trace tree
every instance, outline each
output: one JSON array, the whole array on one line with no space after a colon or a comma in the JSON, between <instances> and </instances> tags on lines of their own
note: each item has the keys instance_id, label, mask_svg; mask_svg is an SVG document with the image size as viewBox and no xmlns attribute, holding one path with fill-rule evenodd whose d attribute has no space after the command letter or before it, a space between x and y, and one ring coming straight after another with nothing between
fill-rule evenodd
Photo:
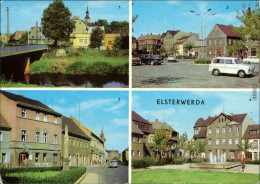
<instances>
[{"instance_id":1,"label":"tree","mask_svg":"<svg viewBox=\"0 0 260 184\"><path fill-rule=\"evenodd\" d=\"M105 30L105 31L107 34L112 33L111 29L110 28L110 24L106 21L108 20L103 19L99 19L99 20L93 23L90 23L90 26L104 26Z\"/></svg>"},{"instance_id":2,"label":"tree","mask_svg":"<svg viewBox=\"0 0 260 184\"><path fill-rule=\"evenodd\" d=\"M245 141L240 141L240 143L236 146L238 147L238 151L242 154L243 151L248 158L249 152L248 150L253 148L253 143L250 143L248 139L243 140Z\"/></svg>"},{"instance_id":3,"label":"tree","mask_svg":"<svg viewBox=\"0 0 260 184\"><path fill-rule=\"evenodd\" d=\"M145 47L146 48L142 48L141 53L143 54L147 54L147 48Z\"/></svg>"},{"instance_id":4,"label":"tree","mask_svg":"<svg viewBox=\"0 0 260 184\"><path fill-rule=\"evenodd\" d=\"M189 150L187 150L188 146L187 148L188 142L188 136L186 132L184 133L180 136L179 142L179 146L183 151L183 157L185 157L185 153Z\"/></svg>"},{"instance_id":5,"label":"tree","mask_svg":"<svg viewBox=\"0 0 260 184\"><path fill-rule=\"evenodd\" d=\"M194 48L194 43L189 42L189 43L184 44L185 53L186 52L188 52L193 49L191 48Z\"/></svg>"},{"instance_id":6,"label":"tree","mask_svg":"<svg viewBox=\"0 0 260 184\"><path fill-rule=\"evenodd\" d=\"M129 49L129 35L119 35L121 36L117 36L114 41L113 47L116 49Z\"/></svg>"},{"instance_id":7,"label":"tree","mask_svg":"<svg viewBox=\"0 0 260 184\"><path fill-rule=\"evenodd\" d=\"M11 34L7 43L10 44L14 44L18 41L15 40L15 34Z\"/></svg>"},{"instance_id":8,"label":"tree","mask_svg":"<svg viewBox=\"0 0 260 184\"><path fill-rule=\"evenodd\" d=\"M187 150L189 153L191 159L191 154L195 152L195 143L193 137L192 139L188 141L187 146Z\"/></svg>"},{"instance_id":9,"label":"tree","mask_svg":"<svg viewBox=\"0 0 260 184\"><path fill-rule=\"evenodd\" d=\"M171 53L173 53L175 55L178 53L179 47L180 46L174 45L170 48Z\"/></svg>"},{"instance_id":10,"label":"tree","mask_svg":"<svg viewBox=\"0 0 260 184\"><path fill-rule=\"evenodd\" d=\"M166 50L163 46L159 49L160 53L161 54L162 54L166 52Z\"/></svg>"},{"instance_id":11,"label":"tree","mask_svg":"<svg viewBox=\"0 0 260 184\"><path fill-rule=\"evenodd\" d=\"M28 44L28 33L26 30L26 32L22 34L20 39L19 40L19 44L24 44L22 45Z\"/></svg>"},{"instance_id":12,"label":"tree","mask_svg":"<svg viewBox=\"0 0 260 184\"><path fill-rule=\"evenodd\" d=\"M104 33L98 26L98 28L93 30L91 34L90 41L90 46L94 48L100 48L98 47L102 46L102 42L104 37Z\"/></svg>"},{"instance_id":13,"label":"tree","mask_svg":"<svg viewBox=\"0 0 260 184\"><path fill-rule=\"evenodd\" d=\"M153 45L151 49L153 54L156 54L157 53L157 49L158 49L156 45Z\"/></svg>"},{"instance_id":14,"label":"tree","mask_svg":"<svg viewBox=\"0 0 260 184\"><path fill-rule=\"evenodd\" d=\"M162 158L163 152L167 152L171 150L169 138L170 138L170 129L165 129L162 127L159 129L157 129L153 140L155 141L153 142L155 143L151 144L151 148L152 148L155 153L156 151L157 159L159 155L159 159Z\"/></svg>"},{"instance_id":15,"label":"tree","mask_svg":"<svg viewBox=\"0 0 260 184\"><path fill-rule=\"evenodd\" d=\"M240 41L236 41L233 45L228 46L227 51L232 55L233 53L236 58L237 56L239 51L241 51L243 49L244 45L243 41L239 40Z\"/></svg>"},{"instance_id":16,"label":"tree","mask_svg":"<svg viewBox=\"0 0 260 184\"><path fill-rule=\"evenodd\" d=\"M68 41L71 33L72 33L75 27L75 23L74 21L70 19L71 15L71 13L68 7L65 7L64 3L60 0L55 0L53 3L49 4L48 8L44 10L42 20L41 18L43 28L42 31L45 36L54 40L54 46L56 47L58 43L58 41Z\"/></svg>"},{"instance_id":17,"label":"tree","mask_svg":"<svg viewBox=\"0 0 260 184\"><path fill-rule=\"evenodd\" d=\"M205 139L203 140L197 140L195 144L195 149L196 151L200 156L201 159L201 153L205 153L205 148L207 145L207 140Z\"/></svg>"}]
</instances>

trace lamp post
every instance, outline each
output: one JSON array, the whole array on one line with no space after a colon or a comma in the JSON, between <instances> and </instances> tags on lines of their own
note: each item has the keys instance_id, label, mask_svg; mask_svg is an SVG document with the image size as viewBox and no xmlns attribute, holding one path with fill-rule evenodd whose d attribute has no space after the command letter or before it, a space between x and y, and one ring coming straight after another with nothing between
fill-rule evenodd
<instances>
[{"instance_id":1,"label":"lamp post","mask_svg":"<svg viewBox=\"0 0 260 184\"><path fill-rule=\"evenodd\" d=\"M198 16L200 16L201 20L201 48L202 53L201 55L203 59L206 55L204 49L204 34L207 41L206 31L207 27L207 18L209 14L208 13L210 10L211 12L211 8L209 8L206 12L201 14L195 11L191 10L188 10L192 13L194 13ZM204 20L204 32L203 29L203 18ZM214 14L210 14L211 15L215 15L218 13L212 13ZM206 49L206 45L207 45L205 42L205 47Z\"/></svg>"}]
</instances>

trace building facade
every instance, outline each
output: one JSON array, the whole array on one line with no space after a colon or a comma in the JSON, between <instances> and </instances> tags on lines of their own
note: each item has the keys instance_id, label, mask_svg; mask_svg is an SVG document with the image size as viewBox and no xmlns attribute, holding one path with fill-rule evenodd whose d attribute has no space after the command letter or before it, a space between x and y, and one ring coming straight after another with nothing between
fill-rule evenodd
<instances>
[{"instance_id":1,"label":"building facade","mask_svg":"<svg viewBox=\"0 0 260 184\"><path fill-rule=\"evenodd\" d=\"M144 50L151 54L156 54L158 52L161 45L161 37L160 33L159 35L154 35L151 33L152 34L142 35L137 39L138 45L138 50ZM156 48L156 53L153 53L152 47Z\"/></svg>"},{"instance_id":2,"label":"building facade","mask_svg":"<svg viewBox=\"0 0 260 184\"><path fill-rule=\"evenodd\" d=\"M132 132L131 139L132 149L131 153L132 157L132 160L138 160L143 158L144 156L144 140L143 136L144 134L133 122L132 124Z\"/></svg>"},{"instance_id":3,"label":"building facade","mask_svg":"<svg viewBox=\"0 0 260 184\"><path fill-rule=\"evenodd\" d=\"M23 97L22 95L15 95L9 92L1 91L0 95L1 97L1 115L4 120L9 124L11 129L10 134L10 142L9 147L10 155L10 159L9 166L53 166L60 165L61 139L61 114L56 112L50 108L38 101Z\"/></svg>"},{"instance_id":4,"label":"building facade","mask_svg":"<svg viewBox=\"0 0 260 184\"><path fill-rule=\"evenodd\" d=\"M1 111L0 118L0 146L0 166L3 166L8 167L10 164L10 149L9 151L10 140L11 126L2 115L2 113Z\"/></svg>"},{"instance_id":5,"label":"building facade","mask_svg":"<svg viewBox=\"0 0 260 184\"><path fill-rule=\"evenodd\" d=\"M185 35L187 33L183 33L185 32L179 30L173 31L168 30L165 34L163 34L161 41L162 39L162 45L165 49L166 50L166 54L171 54L171 50L174 46L178 39L179 39Z\"/></svg>"},{"instance_id":6,"label":"building facade","mask_svg":"<svg viewBox=\"0 0 260 184\"><path fill-rule=\"evenodd\" d=\"M183 36L176 41L176 47L177 45L179 49L178 51L178 55L182 55L195 56L195 52L194 49L189 50L191 51L186 51L185 48L185 44L192 43L193 45L195 41L199 40L199 36L198 34L190 33L191 34L187 34Z\"/></svg>"},{"instance_id":7,"label":"building facade","mask_svg":"<svg viewBox=\"0 0 260 184\"><path fill-rule=\"evenodd\" d=\"M236 159L240 158L237 144L238 145L242 140L242 138L246 130L248 125L256 124L253 120L248 117L248 114L231 114L229 115L222 113L220 115L213 117L208 117L205 121L203 118L199 118L196 123L194 127L194 134L193 138L196 140L204 140L206 139L208 143L206 147L206 153L202 154L202 158L203 157L209 158L210 155L216 155L216 159L217 158L219 162L222 154L228 159Z\"/></svg>"}]
</instances>

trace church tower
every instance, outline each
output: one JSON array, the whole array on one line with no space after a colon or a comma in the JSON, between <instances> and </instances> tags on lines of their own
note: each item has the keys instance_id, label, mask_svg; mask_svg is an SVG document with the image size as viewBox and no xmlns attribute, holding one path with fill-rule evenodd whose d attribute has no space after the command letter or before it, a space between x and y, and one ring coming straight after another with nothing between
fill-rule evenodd
<instances>
[{"instance_id":1,"label":"church tower","mask_svg":"<svg viewBox=\"0 0 260 184\"><path fill-rule=\"evenodd\" d=\"M84 20L86 24L89 24L90 22L89 11L88 10L88 6L87 4L87 9L85 19Z\"/></svg>"}]
</instances>

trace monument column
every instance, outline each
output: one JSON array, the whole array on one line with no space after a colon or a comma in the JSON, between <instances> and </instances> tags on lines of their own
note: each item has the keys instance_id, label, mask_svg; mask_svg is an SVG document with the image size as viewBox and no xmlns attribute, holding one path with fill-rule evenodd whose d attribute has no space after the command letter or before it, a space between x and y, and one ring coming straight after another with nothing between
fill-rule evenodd
<instances>
[{"instance_id":1,"label":"monument column","mask_svg":"<svg viewBox=\"0 0 260 184\"><path fill-rule=\"evenodd\" d=\"M69 140L68 131L68 127L66 123L65 127L65 131L64 142L64 148L63 163L63 171L65 171L69 170L69 164L70 160L68 156L68 150Z\"/></svg>"}]
</instances>

